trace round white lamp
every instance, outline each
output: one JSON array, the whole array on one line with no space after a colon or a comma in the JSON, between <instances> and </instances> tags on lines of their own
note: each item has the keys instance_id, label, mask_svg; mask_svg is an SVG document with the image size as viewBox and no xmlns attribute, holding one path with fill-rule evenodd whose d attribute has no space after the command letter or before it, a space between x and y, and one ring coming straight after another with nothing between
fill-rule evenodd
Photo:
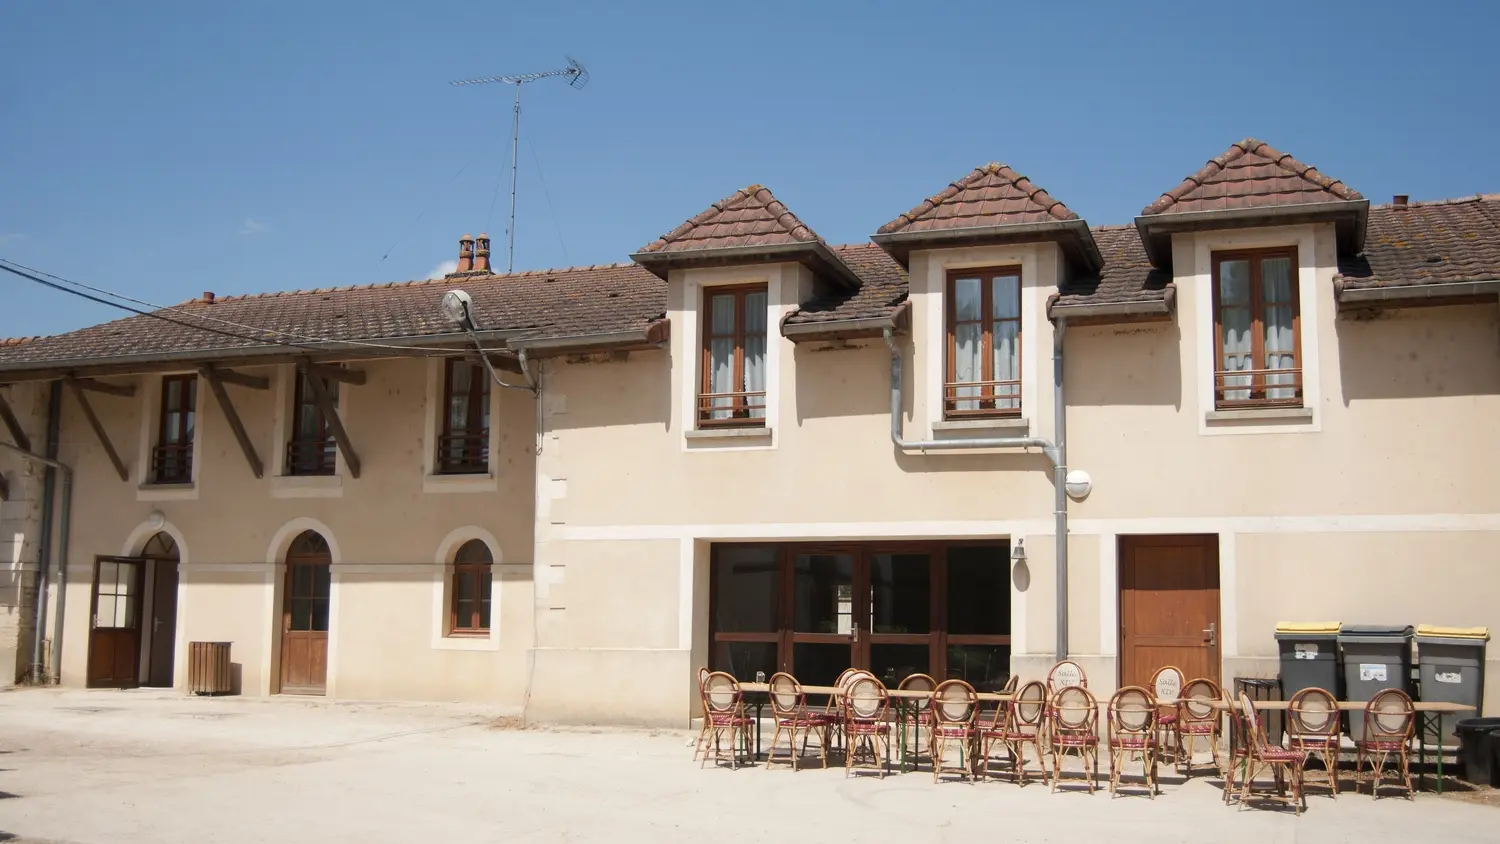
<instances>
[{"instance_id":1,"label":"round white lamp","mask_svg":"<svg viewBox=\"0 0 1500 844\"><path fill-rule=\"evenodd\" d=\"M161 530L165 524L165 515L159 510L153 510L148 514L147 523L152 530Z\"/></svg>"},{"instance_id":2,"label":"round white lamp","mask_svg":"<svg viewBox=\"0 0 1500 844\"><path fill-rule=\"evenodd\" d=\"M1065 478L1065 490L1070 497L1076 499L1082 499L1088 496L1092 487L1092 479L1086 471L1079 469L1069 470Z\"/></svg>"}]
</instances>

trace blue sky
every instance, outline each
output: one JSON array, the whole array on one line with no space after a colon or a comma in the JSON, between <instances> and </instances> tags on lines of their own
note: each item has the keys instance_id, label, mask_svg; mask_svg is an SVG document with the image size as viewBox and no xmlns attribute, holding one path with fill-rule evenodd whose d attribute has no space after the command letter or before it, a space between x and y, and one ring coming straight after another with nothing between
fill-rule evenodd
<instances>
[{"instance_id":1,"label":"blue sky","mask_svg":"<svg viewBox=\"0 0 1500 844\"><path fill-rule=\"evenodd\" d=\"M458 235L488 228L501 254L509 140L509 89L449 87L451 79L550 69L577 55L594 77L581 93L555 80L528 86L523 101L517 269L614 262L739 187L762 182L829 242L856 241L979 163L1008 162L1093 223L1121 223L1236 139L1254 135L1346 181L1377 203L1404 192L1419 200L1500 190L1498 71L1490 46L1500 18L1493 4L1327 3L1254 4L1048 3L562 3L76 3L59 0L10 0L0 7L0 256L152 301L174 303L211 289L220 295L422 278L455 254ZM116 317L116 312L8 277L0 278L0 336L57 332Z\"/></svg>"}]
</instances>

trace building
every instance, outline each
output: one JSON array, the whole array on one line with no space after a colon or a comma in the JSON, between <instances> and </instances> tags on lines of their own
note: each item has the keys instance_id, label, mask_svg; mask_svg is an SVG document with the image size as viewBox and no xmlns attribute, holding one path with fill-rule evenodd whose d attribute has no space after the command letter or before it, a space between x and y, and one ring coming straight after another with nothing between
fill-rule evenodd
<instances>
[{"instance_id":1,"label":"building","mask_svg":"<svg viewBox=\"0 0 1500 844\"><path fill-rule=\"evenodd\" d=\"M1500 447L1490 429L1500 412L1500 195L1373 206L1352 188L1256 140L1242 141L1163 194L1129 225L1092 226L1010 167L983 165L880 228L871 243L831 246L760 185L737 191L615 265L493 275L485 237L462 240L458 273L438 281L195 300L169 311L0 347L0 378L19 433L72 469L70 533L63 549L61 505L6 510L23 523L18 560L47 562L43 671L70 685L182 685L188 641L232 641L237 687L243 694L321 693L342 698L486 700L521 705L536 720L683 723L692 711L695 668L708 663L747 677L785 667L812 684L859 664L893 680L912 670L997 686L1011 673L1039 677L1060 653L1080 661L1097 689L1143 680L1161 663L1219 679L1275 674L1278 619L1500 626L1495 567L1500 557ZM471 294L476 335L508 388L495 387L439 303L455 287ZM46 474L0 453L10 487L35 502ZM1490 670L1486 709L1500 712L1500 671Z\"/></svg>"}]
</instances>

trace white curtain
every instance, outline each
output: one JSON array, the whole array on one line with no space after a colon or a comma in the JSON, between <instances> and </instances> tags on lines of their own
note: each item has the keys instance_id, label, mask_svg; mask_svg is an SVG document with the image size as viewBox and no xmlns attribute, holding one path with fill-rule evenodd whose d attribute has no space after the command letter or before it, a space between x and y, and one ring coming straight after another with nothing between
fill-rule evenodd
<instances>
[{"instance_id":1,"label":"white curtain","mask_svg":"<svg viewBox=\"0 0 1500 844\"><path fill-rule=\"evenodd\" d=\"M763 392L766 385L765 374L765 357L767 341L768 301L765 291L745 295L745 307L744 392ZM765 418L764 406L749 411L752 418ZM765 405L765 396L747 398L747 403Z\"/></svg>"},{"instance_id":2,"label":"white curtain","mask_svg":"<svg viewBox=\"0 0 1500 844\"><path fill-rule=\"evenodd\" d=\"M1264 342L1267 370L1292 370L1296 369L1291 275L1292 271L1290 257L1265 258L1261 265L1262 298L1264 305ZM1266 377L1267 390L1266 395L1268 399L1294 399L1297 393L1295 372L1271 374Z\"/></svg>"},{"instance_id":3,"label":"white curtain","mask_svg":"<svg viewBox=\"0 0 1500 844\"><path fill-rule=\"evenodd\" d=\"M736 391L733 379L734 347L735 295L729 294L711 296L711 334L729 336L713 336L710 342L710 375L708 392L717 394ZM729 397L710 399L711 412L709 419L731 419L733 399Z\"/></svg>"},{"instance_id":4,"label":"white curtain","mask_svg":"<svg viewBox=\"0 0 1500 844\"><path fill-rule=\"evenodd\" d=\"M1000 276L992 280L992 317L995 321L992 331L993 343L993 380L1000 381L1020 379L1019 366L1020 301L1019 294L1020 279L1016 276ZM1020 384L995 386L995 392L998 397L995 403L996 409L1020 409Z\"/></svg>"},{"instance_id":5,"label":"white curtain","mask_svg":"<svg viewBox=\"0 0 1500 844\"><path fill-rule=\"evenodd\" d=\"M953 378L954 383L976 382L982 380L982 325L979 321L982 317L981 287L979 278L962 278L954 281L954 312L955 316ZM952 407L956 410L977 410L980 404L977 400L957 401ZM980 387L962 387L954 390L953 395L963 397L979 395Z\"/></svg>"},{"instance_id":6,"label":"white curtain","mask_svg":"<svg viewBox=\"0 0 1500 844\"><path fill-rule=\"evenodd\" d=\"M1250 306L1250 264L1244 260L1227 260L1220 263L1219 315L1222 334L1222 341L1220 370L1227 373L1254 369L1251 340L1252 320ZM1245 401L1251 399L1250 389L1226 389L1221 396L1226 401ZM1222 382L1225 387L1250 386L1253 376L1225 376Z\"/></svg>"}]
</instances>

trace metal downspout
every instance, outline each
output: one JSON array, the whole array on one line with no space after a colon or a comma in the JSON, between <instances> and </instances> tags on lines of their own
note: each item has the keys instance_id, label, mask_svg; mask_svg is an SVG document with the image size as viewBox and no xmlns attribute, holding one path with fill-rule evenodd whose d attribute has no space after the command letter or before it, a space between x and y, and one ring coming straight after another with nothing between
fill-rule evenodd
<instances>
[{"instance_id":1,"label":"metal downspout","mask_svg":"<svg viewBox=\"0 0 1500 844\"><path fill-rule=\"evenodd\" d=\"M7 442L0 441L0 448L57 470L62 476L62 498L59 523L58 560L56 584L57 606L53 621L52 653L53 683L60 681L61 636L65 605L66 567L71 506L72 472L68 466L53 458L34 453ZM40 631L39 629L34 652L34 660L40 661ZM38 603L44 607L45 595L39 595ZM38 620L44 624L44 617L39 609ZM49 445L49 452L54 449Z\"/></svg>"},{"instance_id":2,"label":"metal downspout","mask_svg":"<svg viewBox=\"0 0 1500 844\"><path fill-rule=\"evenodd\" d=\"M43 648L52 543L53 518L56 496L56 482L57 468L44 464L42 521L38 545L36 599L33 651L30 674L31 682L40 684L44 679ZM62 382L54 380L49 386L45 449L47 456L55 459L58 451Z\"/></svg>"}]
</instances>

